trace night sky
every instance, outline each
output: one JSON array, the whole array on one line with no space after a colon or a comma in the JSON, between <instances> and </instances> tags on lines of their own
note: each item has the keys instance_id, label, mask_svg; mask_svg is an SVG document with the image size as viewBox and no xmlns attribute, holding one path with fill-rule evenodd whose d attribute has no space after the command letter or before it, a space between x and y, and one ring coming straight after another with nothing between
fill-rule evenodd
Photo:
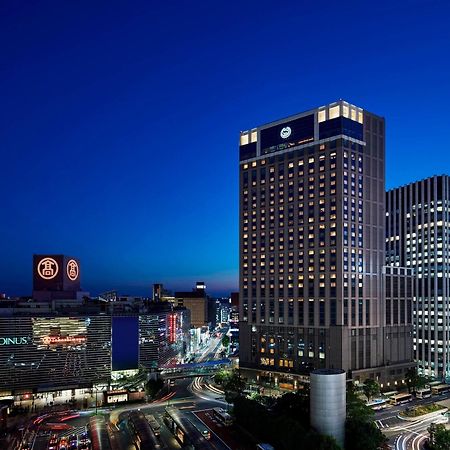
<instances>
[{"instance_id":1,"label":"night sky","mask_svg":"<svg viewBox=\"0 0 450 450\"><path fill-rule=\"evenodd\" d=\"M450 173L450 46L449 7L445 1L334 2L314 1L271 2L217 1L212 2L158 1L25 1L3 0L0 5L0 291L14 296L31 294L32 253L63 253L81 258L83 288L95 293L114 288L129 294L150 294L151 283L162 282L169 288L189 290L198 279L206 282L211 294L224 294L238 287L238 135L240 131L342 98L387 118L387 187L393 187L435 174Z\"/></svg>"}]
</instances>

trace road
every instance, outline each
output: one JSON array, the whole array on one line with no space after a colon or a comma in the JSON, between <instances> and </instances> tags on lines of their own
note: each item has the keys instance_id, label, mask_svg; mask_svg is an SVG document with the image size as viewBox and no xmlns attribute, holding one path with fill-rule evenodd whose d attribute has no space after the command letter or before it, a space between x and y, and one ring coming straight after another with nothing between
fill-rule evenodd
<instances>
[{"instance_id":1,"label":"road","mask_svg":"<svg viewBox=\"0 0 450 450\"><path fill-rule=\"evenodd\" d=\"M388 405L385 409L375 412L375 422L378 428L388 437L390 446L396 450L422 450L425 442L428 437L427 430L431 423L435 422L446 422L446 418L439 418L435 417L424 420L420 420L412 422L406 421L399 417L399 413L407 408L419 405L425 405L445 400L450 398L450 393L441 395L425 399L416 399L406 404L394 406Z\"/></svg>"},{"instance_id":2,"label":"road","mask_svg":"<svg viewBox=\"0 0 450 450\"><path fill-rule=\"evenodd\" d=\"M225 408L229 407L223 397L223 393L209 384L208 378L184 378L171 381L175 383L172 387L168 382L162 399L151 403L128 404L118 407L104 408L98 412L103 415L111 425L110 429L114 448L122 450L135 450L133 439L127 426L128 413L132 410L139 409L146 414L153 414L161 426L160 440L163 449L181 449L180 445L164 422L163 418L166 406L175 406L188 417L197 411L206 411L218 406ZM69 431L59 432L59 437L74 433L79 434L85 431L90 418L94 414L93 410L81 412L81 416L65 422L73 428ZM212 359L216 359L221 348L221 336L212 338L205 346L195 362L204 362ZM49 436L43 434L38 430L30 434L30 441L33 450L46 450L48 446ZM206 447L217 450L230 450L214 431L211 431L211 438L206 441Z\"/></svg>"}]
</instances>

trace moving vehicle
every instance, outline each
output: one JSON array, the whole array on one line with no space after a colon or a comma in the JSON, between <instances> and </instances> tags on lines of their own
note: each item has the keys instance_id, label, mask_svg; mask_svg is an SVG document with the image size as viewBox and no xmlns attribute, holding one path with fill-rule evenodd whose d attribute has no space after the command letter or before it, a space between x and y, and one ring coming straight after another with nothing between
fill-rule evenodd
<instances>
[{"instance_id":1,"label":"moving vehicle","mask_svg":"<svg viewBox=\"0 0 450 450\"><path fill-rule=\"evenodd\" d=\"M422 399L431 397L432 393L432 392L431 388L425 388L423 389L419 389L416 393L416 397Z\"/></svg>"},{"instance_id":2,"label":"moving vehicle","mask_svg":"<svg viewBox=\"0 0 450 450\"><path fill-rule=\"evenodd\" d=\"M412 394L406 393L401 393L391 397L389 401L391 405L397 405L409 402L413 400Z\"/></svg>"},{"instance_id":3,"label":"moving vehicle","mask_svg":"<svg viewBox=\"0 0 450 450\"><path fill-rule=\"evenodd\" d=\"M188 419L200 433L205 439L209 440L211 436L209 428L193 413L191 414L190 414Z\"/></svg>"},{"instance_id":4,"label":"moving vehicle","mask_svg":"<svg viewBox=\"0 0 450 450\"><path fill-rule=\"evenodd\" d=\"M431 386L431 391L433 395L439 395L448 392L450 389L450 385L444 384L441 384L437 385Z\"/></svg>"},{"instance_id":5,"label":"moving vehicle","mask_svg":"<svg viewBox=\"0 0 450 450\"><path fill-rule=\"evenodd\" d=\"M380 410L386 407L388 403L388 400L386 399L374 399L374 400L366 404L366 405L376 411L376 410Z\"/></svg>"},{"instance_id":6,"label":"moving vehicle","mask_svg":"<svg viewBox=\"0 0 450 450\"><path fill-rule=\"evenodd\" d=\"M233 422L233 421L230 415L225 411L221 408L217 407L213 409L213 416L220 422L225 426L231 426Z\"/></svg>"},{"instance_id":7,"label":"moving vehicle","mask_svg":"<svg viewBox=\"0 0 450 450\"><path fill-rule=\"evenodd\" d=\"M146 415L146 417L156 437L160 435L160 428L161 428L158 422L153 415Z\"/></svg>"},{"instance_id":8,"label":"moving vehicle","mask_svg":"<svg viewBox=\"0 0 450 450\"><path fill-rule=\"evenodd\" d=\"M154 433L151 427L149 422L145 416L141 411L132 411L129 415L127 423L129 429L132 435L134 443L137 448L142 450L153 449L160 449L161 446Z\"/></svg>"},{"instance_id":9,"label":"moving vehicle","mask_svg":"<svg viewBox=\"0 0 450 450\"><path fill-rule=\"evenodd\" d=\"M69 445L67 438L64 437L60 439L59 442L58 450L68 450L68 443Z\"/></svg>"},{"instance_id":10,"label":"moving vehicle","mask_svg":"<svg viewBox=\"0 0 450 450\"><path fill-rule=\"evenodd\" d=\"M167 407L165 410L164 421L167 426L181 445L185 447L192 446L197 450L209 450L211 446L189 419L177 409L172 407Z\"/></svg>"}]
</instances>

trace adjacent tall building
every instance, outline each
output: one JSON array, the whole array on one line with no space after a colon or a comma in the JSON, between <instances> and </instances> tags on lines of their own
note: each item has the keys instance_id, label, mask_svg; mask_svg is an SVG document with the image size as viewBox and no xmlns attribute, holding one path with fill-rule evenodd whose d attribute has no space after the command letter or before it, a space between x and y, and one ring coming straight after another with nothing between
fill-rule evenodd
<instances>
[{"instance_id":1,"label":"adjacent tall building","mask_svg":"<svg viewBox=\"0 0 450 450\"><path fill-rule=\"evenodd\" d=\"M308 374L312 369L323 368L345 369L352 378L361 379L370 376L382 381L395 378L401 379L411 360L408 355L395 353L394 359L385 360L385 347L391 345L387 336L391 331L386 325L383 265L385 261L385 126L383 118L343 101L325 106L243 132L240 139L240 366L248 368ZM401 339L411 340L411 325L405 326Z\"/></svg>"},{"instance_id":2,"label":"adjacent tall building","mask_svg":"<svg viewBox=\"0 0 450 450\"><path fill-rule=\"evenodd\" d=\"M436 176L388 191L386 197L387 210L386 215L386 263L395 266L404 266L414 270L415 289L416 295L414 307L414 351L419 370L422 374L440 379L448 379L450 375L450 322L448 313L450 306L450 187L448 175Z\"/></svg>"}]
</instances>

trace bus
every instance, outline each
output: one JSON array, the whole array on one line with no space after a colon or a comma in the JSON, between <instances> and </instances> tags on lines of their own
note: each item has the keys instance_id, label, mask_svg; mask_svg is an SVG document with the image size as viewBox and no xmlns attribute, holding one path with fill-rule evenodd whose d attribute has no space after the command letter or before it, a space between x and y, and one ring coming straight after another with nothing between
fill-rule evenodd
<instances>
[{"instance_id":1,"label":"bus","mask_svg":"<svg viewBox=\"0 0 450 450\"><path fill-rule=\"evenodd\" d=\"M106 419L102 416L97 415L91 417L89 421L89 429L91 436L91 440L92 450L111 450L111 446L107 428Z\"/></svg>"},{"instance_id":2,"label":"bus","mask_svg":"<svg viewBox=\"0 0 450 450\"><path fill-rule=\"evenodd\" d=\"M180 444L184 447L191 445L197 450L209 450L213 448L205 438L200 433L188 418L177 409L173 407L166 407L165 409L164 422Z\"/></svg>"},{"instance_id":3,"label":"bus","mask_svg":"<svg viewBox=\"0 0 450 450\"><path fill-rule=\"evenodd\" d=\"M390 398L390 404L395 405L397 405L405 403L412 401L412 394L406 393L402 393L395 395Z\"/></svg>"},{"instance_id":4,"label":"bus","mask_svg":"<svg viewBox=\"0 0 450 450\"><path fill-rule=\"evenodd\" d=\"M217 407L213 409L213 416L218 420L225 426L231 426L233 422L233 421L230 415L225 411L221 408Z\"/></svg>"},{"instance_id":5,"label":"bus","mask_svg":"<svg viewBox=\"0 0 450 450\"><path fill-rule=\"evenodd\" d=\"M424 388L416 391L416 397L422 399L428 398L431 397L432 393L432 392L431 388Z\"/></svg>"},{"instance_id":6,"label":"bus","mask_svg":"<svg viewBox=\"0 0 450 450\"><path fill-rule=\"evenodd\" d=\"M188 418L189 420L205 439L209 440L211 436L209 428L193 413L191 413Z\"/></svg>"},{"instance_id":7,"label":"bus","mask_svg":"<svg viewBox=\"0 0 450 450\"><path fill-rule=\"evenodd\" d=\"M382 395L388 399L389 399L393 396L398 394L398 392L396 389L395 391L391 391L382 393Z\"/></svg>"},{"instance_id":8,"label":"bus","mask_svg":"<svg viewBox=\"0 0 450 450\"><path fill-rule=\"evenodd\" d=\"M369 402L365 405L375 410L380 410L386 407L388 403L388 401L389 400L385 399L377 398L379 399L375 399L370 402Z\"/></svg>"},{"instance_id":9,"label":"bus","mask_svg":"<svg viewBox=\"0 0 450 450\"><path fill-rule=\"evenodd\" d=\"M129 415L128 421L127 423L133 437L133 440L137 448L141 450L154 449L160 449L161 446L144 414L140 411L133 410Z\"/></svg>"},{"instance_id":10,"label":"bus","mask_svg":"<svg viewBox=\"0 0 450 450\"><path fill-rule=\"evenodd\" d=\"M160 435L160 428L161 428L159 424L153 415L146 415L146 417L156 437Z\"/></svg>"},{"instance_id":11,"label":"bus","mask_svg":"<svg viewBox=\"0 0 450 450\"><path fill-rule=\"evenodd\" d=\"M441 384L437 385L431 386L431 391L433 395L439 395L448 392L450 389L450 385L444 384Z\"/></svg>"}]
</instances>

